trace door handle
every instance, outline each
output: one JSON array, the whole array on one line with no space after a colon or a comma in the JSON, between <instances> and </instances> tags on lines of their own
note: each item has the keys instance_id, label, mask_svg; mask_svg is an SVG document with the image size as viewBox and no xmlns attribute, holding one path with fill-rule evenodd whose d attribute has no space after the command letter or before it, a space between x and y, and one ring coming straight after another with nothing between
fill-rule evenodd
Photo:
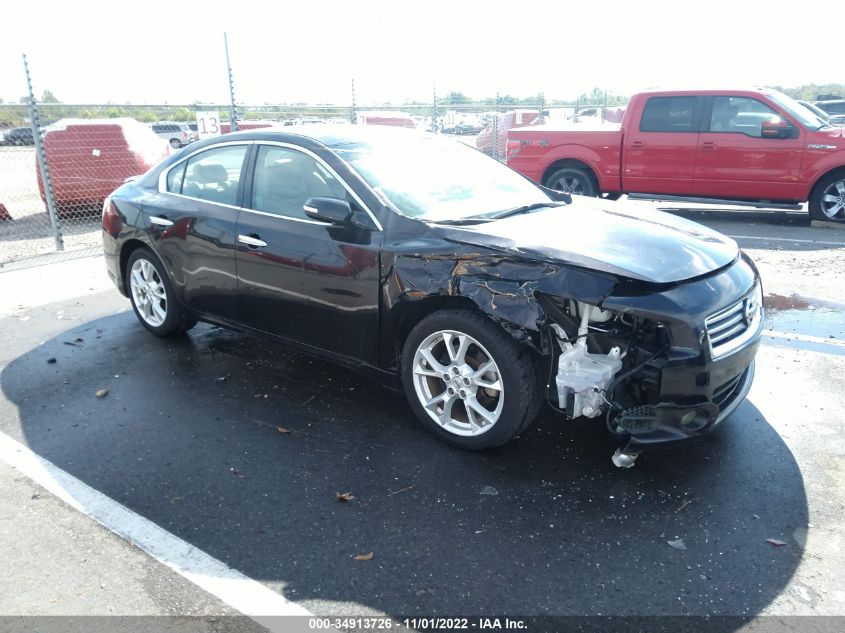
<instances>
[{"instance_id":1,"label":"door handle","mask_svg":"<svg viewBox=\"0 0 845 633\"><path fill-rule=\"evenodd\" d=\"M701 149L711 151L715 150L717 146L715 142L702 142Z\"/></svg>"},{"instance_id":2,"label":"door handle","mask_svg":"<svg viewBox=\"0 0 845 633\"><path fill-rule=\"evenodd\" d=\"M173 226L174 223L166 218L161 216L150 216L150 222L155 225L163 227L168 227Z\"/></svg>"},{"instance_id":3,"label":"door handle","mask_svg":"<svg viewBox=\"0 0 845 633\"><path fill-rule=\"evenodd\" d=\"M247 245L248 247L253 248L266 247L268 243L260 239L255 235L238 235L238 241L243 244Z\"/></svg>"},{"instance_id":4,"label":"door handle","mask_svg":"<svg viewBox=\"0 0 845 633\"><path fill-rule=\"evenodd\" d=\"M643 141L636 140L631 142L631 148L635 149L639 149L644 147L644 145L645 145Z\"/></svg>"}]
</instances>

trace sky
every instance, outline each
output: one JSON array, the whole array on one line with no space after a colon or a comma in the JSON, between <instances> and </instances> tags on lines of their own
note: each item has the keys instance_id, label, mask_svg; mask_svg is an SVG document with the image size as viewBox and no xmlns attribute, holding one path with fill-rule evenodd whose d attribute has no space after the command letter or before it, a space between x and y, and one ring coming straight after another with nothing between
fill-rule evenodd
<instances>
[{"instance_id":1,"label":"sky","mask_svg":"<svg viewBox=\"0 0 845 633\"><path fill-rule=\"evenodd\" d=\"M843 58L812 42L811 27L828 29L838 10L833 1L805 0L799 4L768 0L649 1L585 0L496 1L426 0L420 2L348 0L202 2L147 0L137 3L82 1L54 3L44 0L36 6L20 2L5 3L0 51L0 99L16 102L26 91L21 54L28 55L36 95L49 88L64 103L225 103L228 99L223 33L227 31L237 102L248 104L307 102L349 104L353 77L359 105L411 99L429 102L435 89L440 96L455 90L478 99L498 93L522 97L544 93L546 99L573 98L596 87L622 95L653 87L723 87L845 82Z\"/></svg>"}]
</instances>

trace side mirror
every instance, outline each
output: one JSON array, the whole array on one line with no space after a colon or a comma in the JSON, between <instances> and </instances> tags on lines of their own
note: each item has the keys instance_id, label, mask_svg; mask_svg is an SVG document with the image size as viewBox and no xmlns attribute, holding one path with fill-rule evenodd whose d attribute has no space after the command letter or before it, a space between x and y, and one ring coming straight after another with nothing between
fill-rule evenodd
<instances>
[{"instance_id":1,"label":"side mirror","mask_svg":"<svg viewBox=\"0 0 845 633\"><path fill-rule=\"evenodd\" d=\"M347 201L335 198L323 197L310 197L302 207L308 217L312 219L337 225L348 224L352 215L352 209Z\"/></svg>"},{"instance_id":2,"label":"side mirror","mask_svg":"<svg viewBox=\"0 0 845 633\"><path fill-rule=\"evenodd\" d=\"M778 117L762 121L761 132L761 138L785 139L794 137L795 128L791 121Z\"/></svg>"}]
</instances>

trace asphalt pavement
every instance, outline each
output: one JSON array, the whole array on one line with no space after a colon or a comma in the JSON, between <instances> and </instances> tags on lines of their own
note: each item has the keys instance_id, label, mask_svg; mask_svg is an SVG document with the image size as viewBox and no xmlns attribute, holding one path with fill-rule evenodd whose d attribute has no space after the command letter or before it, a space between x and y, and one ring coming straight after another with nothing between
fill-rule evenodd
<instances>
[{"instance_id":1,"label":"asphalt pavement","mask_svg":"<svg viewBox=\"0 0 845 633\"><path fill-rule=\"evenodd\" d=\"M749 400L708 440L676 450L644 454L630 471L611 466L612 440L596 421L566 422L548 410L529 432L500 449L470 454L441 444L421 428L401 396L346 370L247 335L201 324L182 339L159 340L140 328L125 299L109 286L101 258L92 258L0 274L0 431L73 477L184 542L316 615L419 615L845 615L845 452L842 441L845 385L845 287L841 276L845 231L809 228L805 215L773 212L681 212L736 237L762 268L769 314ZM0 557L45 583L18 583L19 571L0 581L0 614L101 613L232 614L231 606L191 585L182 575L88 519L20 475L0 469ZM51 555L48 526L78 522L72 533L108 544L91 562ZM109 589L94 606L70 595L57 610L48 603L56 582L69 583L95 566ZM137 593L139 573L155 580L143 583L144 601L121 600L120 595ZM121 547L137 558L134 574L120 568ZM339 502L337 493L350 493L355 499Z\"/></svg>"}]
</instances>

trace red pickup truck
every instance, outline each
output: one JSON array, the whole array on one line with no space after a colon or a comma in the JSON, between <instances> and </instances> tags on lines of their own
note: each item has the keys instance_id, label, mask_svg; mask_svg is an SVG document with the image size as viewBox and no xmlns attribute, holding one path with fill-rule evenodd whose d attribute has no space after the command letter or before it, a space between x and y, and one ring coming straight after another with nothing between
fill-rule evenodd
<instances>
[{"instance_id":1,"label":"red pickup truck","mask_svg":"<svg viewBox=\"0 0 845 633\"><path fill-rule=\"evenodd\" d=\"M507 165L542 185L572 193L615 198L624 193L635 198L776 208L800 208L800 203L809 201L809 212L812 219L845 223L845 132L841 126L830 126L796 101L776 90L651 91L633 95L618 128L605 125L594 129L561 129L549 124L508 131Z\"/></svg>"}]
</instances>

